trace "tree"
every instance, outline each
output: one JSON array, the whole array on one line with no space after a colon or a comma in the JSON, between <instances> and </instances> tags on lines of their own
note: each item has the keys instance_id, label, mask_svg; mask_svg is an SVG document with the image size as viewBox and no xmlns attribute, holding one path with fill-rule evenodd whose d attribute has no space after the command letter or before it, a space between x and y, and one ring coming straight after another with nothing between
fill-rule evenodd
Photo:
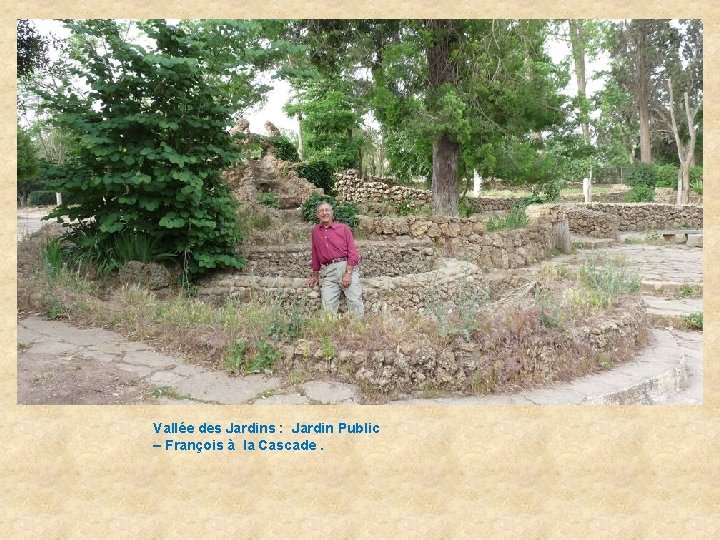
<instances>
[{"instance_id":1,"label":"tree","mask_svg":"<svg viewBox=\"0 0 720 540\"><path fill-rule=\"evenodd\" d=\"M703 63L702 20L686 20L680 22L677 29L678 41L675 49L667 51L664 64L659 78L665 80L667 92L659 93L655 104L654 110L660 119L660 123L671 133L674 140L680 165L678 177L677 204L687 204L688 200L690 179L690 169L694 161L698 128L697 119L702 106L702 67Z\"/></svg>"},{"instance_id":2,"label":"tree","mask_svg":"<svg viewBox=\"0 0 720 540\"><path fill-rule=\"evenodd\" d=\"M59 93L41 92L45 110L51 114L53 124L61 131L72 135L78 142L73 155L55 169L56 186L69 195L70 203L58 206L50 217L67 216L80 222L67 235L81 247L93 249L99 262L107 264L118 252L113 250L119 236L152 239L158 253L169 253L181 258L186 275L191 277L213 268L225 266L238 267L243 263L236 251L239 236L236 220L236 203L219 171L230 164L235 156L227 130L233 110L230 95L206 77L206 43L188 29L157 20L137 23L137 29L150 44L149 49L125 40L117 22L104 20L66 22L73 34L69 73L84 81L84 86L72 86L69 80ZM211 69L219 72L220 64L213 64Z\"/></svg>"},{"instance_id":3,"label":"tree","mask_svg":"<svg viewBox=\"0 0 720 540\"><path fill-rule=\"evenodd\" d=\"M302 88L297 89L294 102L287 105L285 110L290 115L300 114L302 119L300 123L301 132L303 137L304 159L309 160L319 158L329 163L333 170L352 168L360 168L361 150L365 142L361 127L362 119L351 100L352 94L342 80L320 79L306 82Z\"/></svg>"},{"instance_id":4,"label":"tree","mask_svg":"<svg viewBox=\"0 0 720 540\"><path fill-rule=\"evenodd\" d=\"M19 79L30 75L37 70L45 67L48 61L47 54L47 42L36 30L34 26L29 20L23 19L18 19L17 24L17 78Z\"/></svg>"},{"instance_id":5,"label":"tree","mask_svg":"<svg viewBox=\"0 0 720 540\"><path fill-rule=\"evenodd\" d=\"M18 124L17 127L17 180L18 196L21 205L24 205L28 194L33 188L35 178L38 172L38 166L37 149L30 135Z\"/></svg>"}]
</instances>

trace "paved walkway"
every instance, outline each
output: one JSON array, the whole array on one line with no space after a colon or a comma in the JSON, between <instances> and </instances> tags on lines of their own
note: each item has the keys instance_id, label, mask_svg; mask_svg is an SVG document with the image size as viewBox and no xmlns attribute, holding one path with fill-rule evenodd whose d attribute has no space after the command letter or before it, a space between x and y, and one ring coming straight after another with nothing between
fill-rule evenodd
<instances>
[{"instance_id":1,"label":"paved walkway","mask_svg":"<svg viewBox=\"0 0 720 540\"><path fill-rule=\"evenodd\" d=\"M182 359L162 353L145 344L126 340L117 333L97 328L80 329L63 322L30 317L18 321L18 402L23 403L136 403L299 404L353 404L361 401L360 391L354 385L322 380L312 380L293 385L271 376L255 375L240 377L188 363ZM652 329L650 344L632 361L600 374L584 377L567 384L508 395L402 400L392 404L628 404L702 404L702 333L681 331L668 327ZM650 282L668 285L702 284L702 249L675 245L661 246L621 245L588 251L580 250L577 254L553 259L552 264L579 265L590 254L624 255ZM649 312L670 317L702 311L702 299L652 295L644 297Z\"/></svg>"}]
</instances>

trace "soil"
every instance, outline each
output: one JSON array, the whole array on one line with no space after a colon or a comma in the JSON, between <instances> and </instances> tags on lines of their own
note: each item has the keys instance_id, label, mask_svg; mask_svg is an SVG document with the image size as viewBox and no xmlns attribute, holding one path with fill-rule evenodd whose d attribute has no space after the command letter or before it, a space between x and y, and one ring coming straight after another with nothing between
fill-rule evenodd
<instances>
[{"instance_id":1,"label":"soil","mask_svg":"<svg viewBox=\"0 0 720 540\"><path fill-rule=\"evenodd\" d=\"M23 355L22 361L18 360L18 391L17 400L18 404L76 404L80 405L105 404L134 404L154 401L148 394L149 389L146 383L138 379L136 375L120 369L110 363L92 362L78 356L36 353Z\"/></svg>"}]
</instances>

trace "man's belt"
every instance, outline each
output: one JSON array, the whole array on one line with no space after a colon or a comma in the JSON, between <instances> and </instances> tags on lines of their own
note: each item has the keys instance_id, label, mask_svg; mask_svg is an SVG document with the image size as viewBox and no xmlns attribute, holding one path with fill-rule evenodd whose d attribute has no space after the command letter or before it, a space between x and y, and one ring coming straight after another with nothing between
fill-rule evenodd
<instances>
[{"instance_id":1,"label":"man's belt","mask_svg":"<svg viewBox=\"0 0 720 540\"><path fill-rule=\"evenodd\" d=\"M336 258L326 262L321 266L327 266L327 265L343 261L347 261L347 257L339 257L341 258Z\"/></svg>"}]
</instances>

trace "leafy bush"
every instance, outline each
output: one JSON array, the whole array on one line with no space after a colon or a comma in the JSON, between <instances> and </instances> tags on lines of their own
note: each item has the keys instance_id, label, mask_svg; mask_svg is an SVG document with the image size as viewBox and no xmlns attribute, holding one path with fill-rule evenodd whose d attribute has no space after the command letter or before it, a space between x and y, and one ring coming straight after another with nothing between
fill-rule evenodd
<instances>
[{"instance_id":1,"label":"leafy bush","mask_svg":"<svg viewBox=\"0 0 720 540\"><path fill-rule=\"evenodd\" d=\"M644 186L634 186L628 192L625 197L625 201L630 203L647 202L653 202L655 194L654 187Z\"/></svg>"},{"instance_id":2,"label":"leafy bush","mask_svg":"<svg viewBox=\"0 0 720 540\"><path fill-rule=\"evenodd\" d=\"M279 204L279 197L276 193L272 192L265 192L260 195L259 200L260 204L273 208L278 208Z\"/></svg>"},{"instance_id":3,"label":"leafy bush","mask_svg":"<svg viewBox=\"0 0 720 540\"><path fill-rule=\"evenodd\" d=\"M300 160L297 149L293 143L284 135L276 135L269 138L270 143L274 149L274 155L279 159L284 161L295 162L301 161Z\"/></svg>"},{"instance_id":4,"label":"leafy bush","mask_svg":"<svg viewBox=\"0 0 720 540\"><path fill-rule=\"evenodd\" d=\"M316 210L318 205L323 202L327 202L333 207L334 213L334 220L346 224L353 229L358 224L357 207L355 204L348 202L341 202L331 196L314 193L305 201L304 201L301 208L303 219L309 222L317 222Z\"/></svg>"},{"instance_id":5,"label":"leafy bush","mask_svg":"<svg viewBox=\"0 0 720 540\"><path fill-rule=\"evenodd\" d=\"M114 236L125 231L157 238L158 252L172 253L182 261L184 274L190 279L216 267L242 267L243 261L236 249L241 239L236 222L237 203L220 171L234 162L237 154L226 128L231 123L232 97L226 89L213 83L214 78L204 72L205 37L191 29L157 20L137 22L137 29L148 37L151 49L147 51L123 40L118 23L107 20L75 20L67 23L75 36L81 36L70 60L70 73L83 78L93 90L89 98L84 90L69 90L63 94L40 90L43 106L53 115L56 126L78 141L73 155L61 166L55 167L52 188L70 195L72 202L58 206L49 216L84 221L81 232L70 236L91 235L91 250L88 254L106 268L114 265ZM108 52L98 55L99 48Z\"/></svg>"},{"instance_id":6,"label":"leafy bush","mask_svg":"<svg viewBox=\"0 0 720 540\"><path fill-rule=\"evenodd\" d=\"M677 188L678 176L679 168L672 164L664 164L656 166L657 177L656 184L657 187Z\"/></svg>"},{"instance_id":7,"label":"leafy bush","mask_svg":"<svg viewBox=\"0 0 720 540\"><path fill-rule=\"evenodd\" d=\"M625 180L626 184L632 187L646 187L653 188L657 185L658 177L657 165L638 162L634 162L629 168ZM677 176L675 180L677 181Z\"/></svg>"},{"instance_id":8,"label":"leafy bush","mask_svg":"<svg viewBox=\"0 0 720 540\"><path fill-rule=\"evenodd\" d=\"M297 168L298 175L310 181L315 186L323 189L326 195L335 196L335 185L334 170L329 162L322 159L315 158L307 162L301 163Z\"/></svg>"},{"instance_id":9,"label":"leafy bush","mask_svg":"<svg viewBox=\"0 0 720 540\"><path fill-rule=\"evenodd\" d=\"M27 201L30 206L40 206L55 205L57 201L56 200L56 191L44 191L33 191L29 193Z\"/></svg>"},{"instance_id":10,"label":"leafy bush","mask_svg":"<svg viewBox=\"0 0 720 540\"><path fill-rule=\"evenodd\" d=\"M466 197L462 197L459 201L459 216L465 218L472 216L477 211L473 205Z\"/></svg>"}]
</instances>

